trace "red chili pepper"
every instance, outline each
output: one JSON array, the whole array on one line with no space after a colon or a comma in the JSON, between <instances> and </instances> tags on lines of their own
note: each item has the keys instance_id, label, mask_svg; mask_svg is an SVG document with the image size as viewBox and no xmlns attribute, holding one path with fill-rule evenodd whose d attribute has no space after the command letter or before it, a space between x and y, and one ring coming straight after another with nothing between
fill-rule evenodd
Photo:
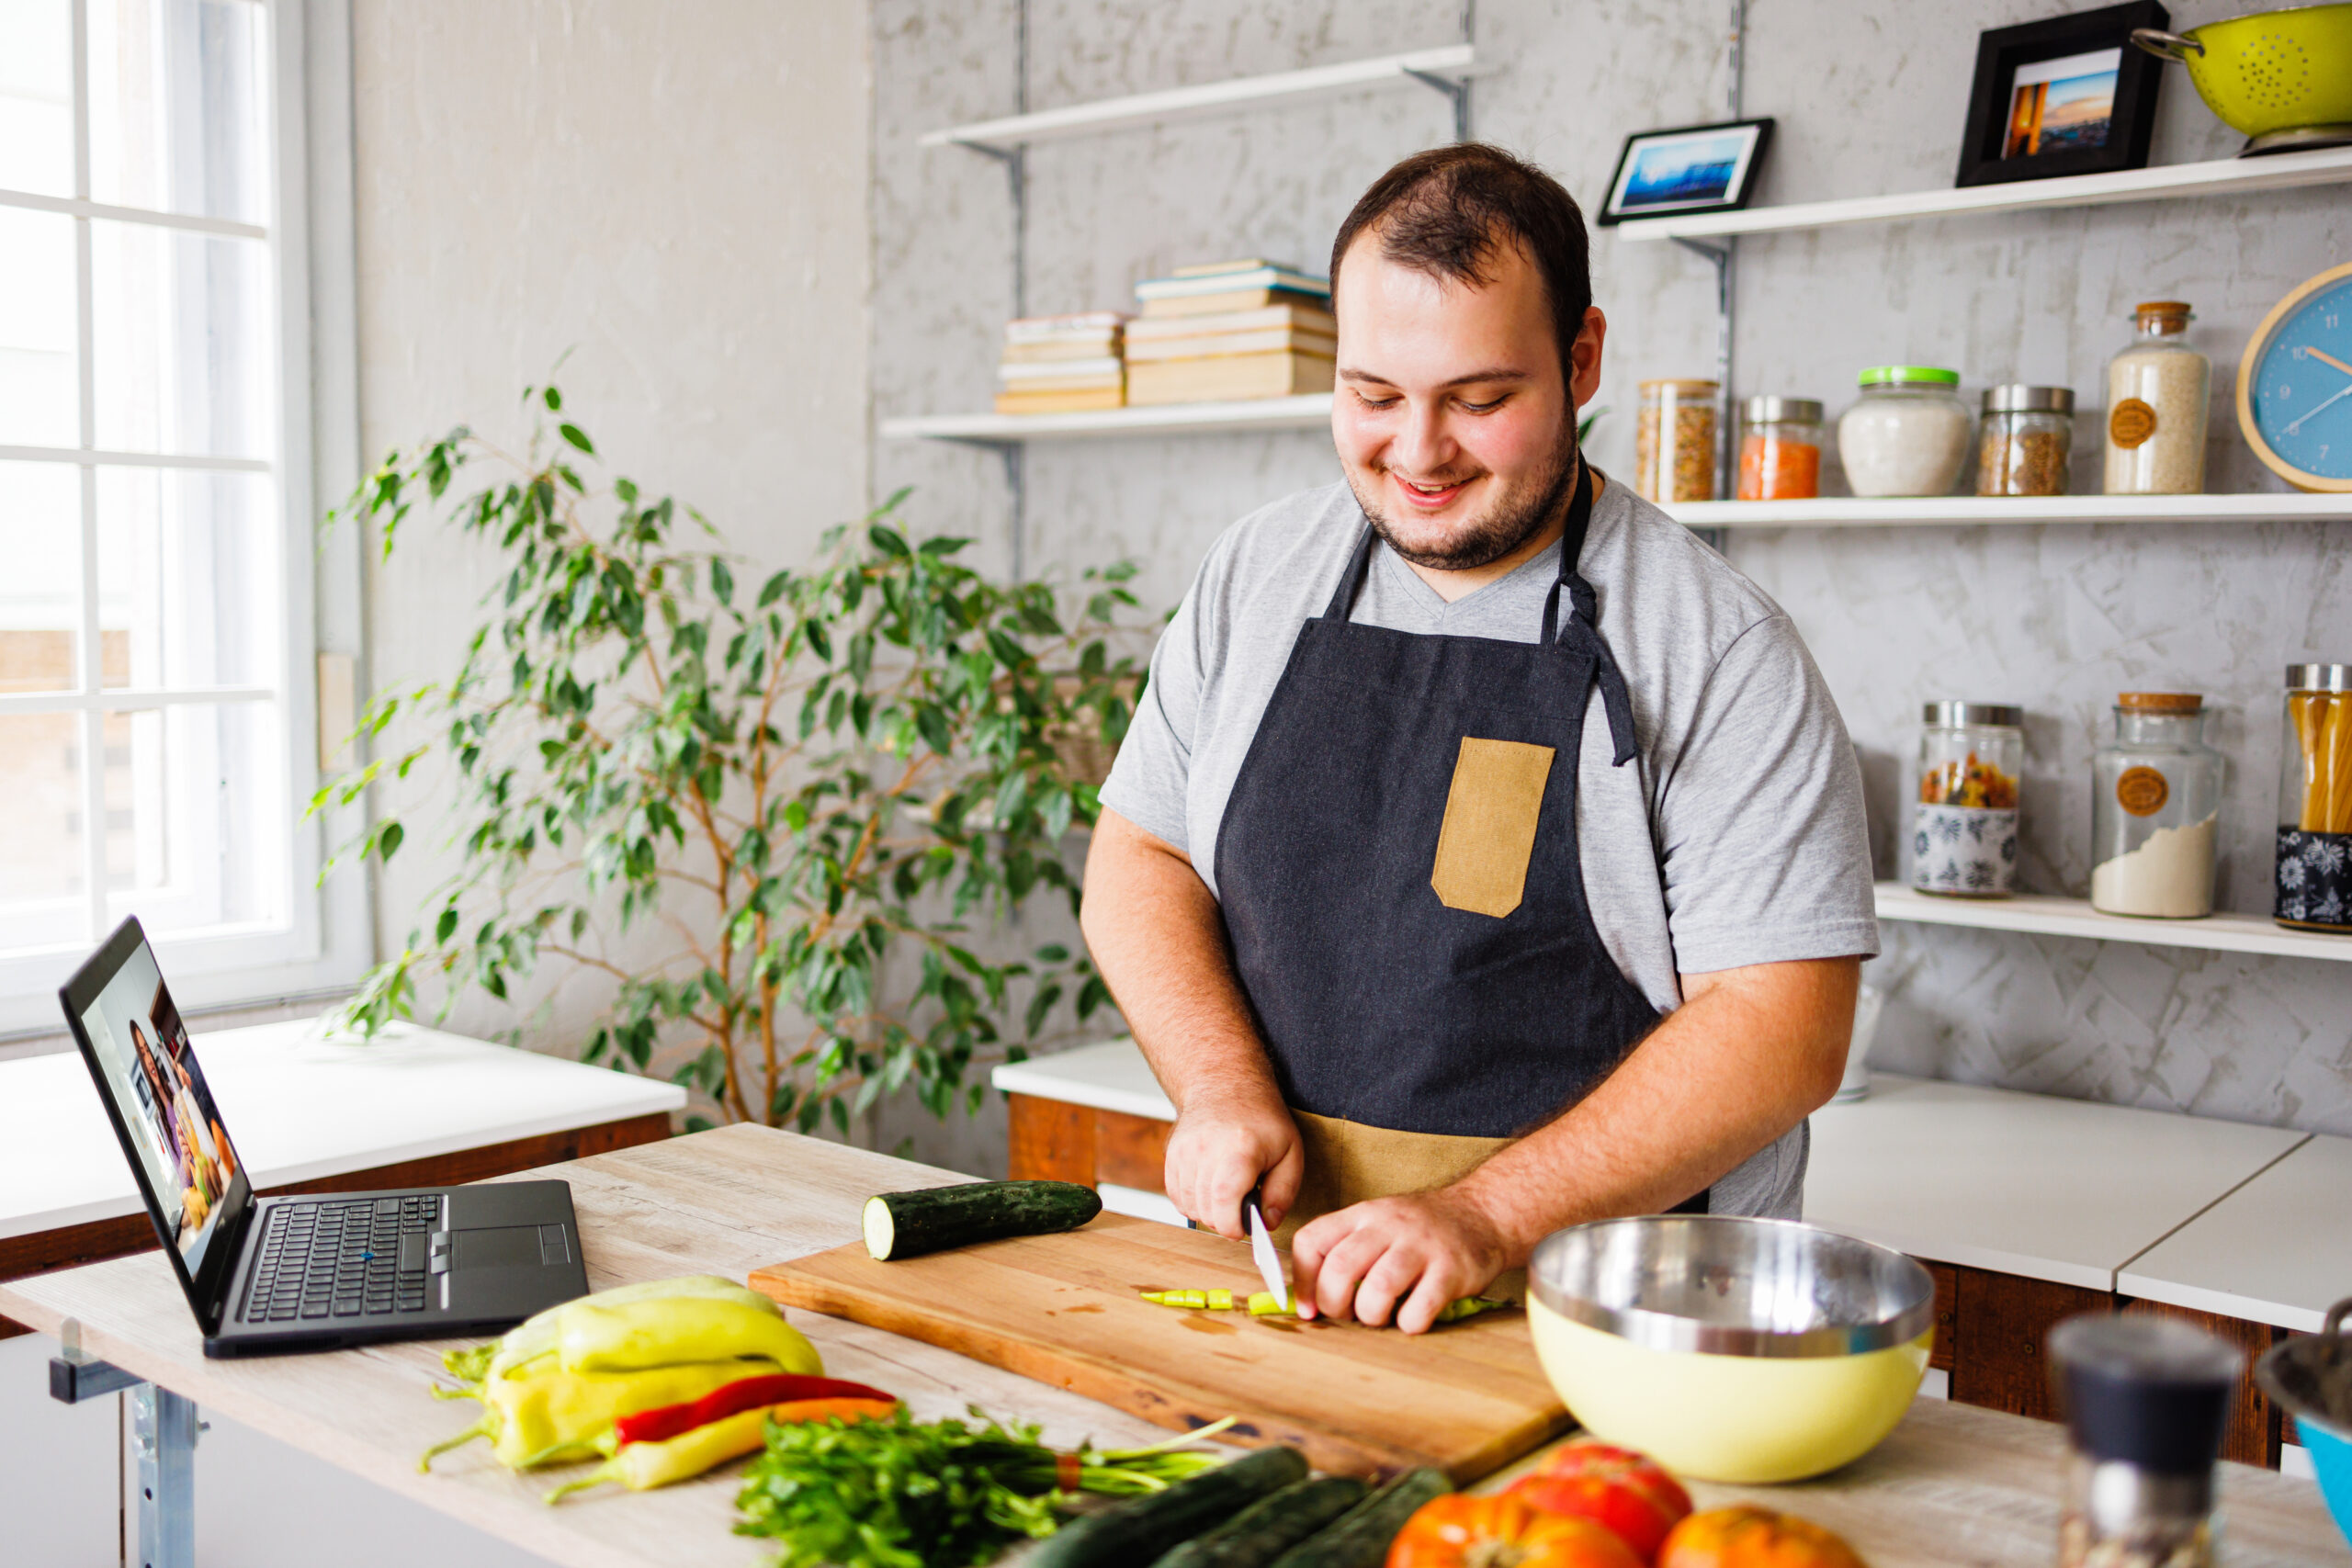
<instances>
[{"instance_id":1,"label":"red chili pepper","mask_svg":"<svg viewBox=\"0 0 2352 1568\"><path fill-rule=\"evenodd\" d=\"M617 1445L665 1441L687 1432L749 1409L797 1401L831 1398L858 1398L894 1402L895 1397L860 1383L821 1377L776 1374L744 1379L723 1386L695 1401L657 1408L621 1417L616 1424Z\"/></svg>"}]
</instances>

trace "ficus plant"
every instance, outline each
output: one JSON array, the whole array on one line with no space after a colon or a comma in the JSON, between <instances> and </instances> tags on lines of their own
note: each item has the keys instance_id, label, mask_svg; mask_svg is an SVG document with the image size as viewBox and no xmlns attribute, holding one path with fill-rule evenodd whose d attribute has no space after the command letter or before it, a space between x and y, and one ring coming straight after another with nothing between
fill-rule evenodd
<instances>
[{"instance_id":1,"label":"ficus plant","mask_svg":"<svg viewBox=\"0 0 2352 1568\"><path fill-rule=\"evenodd\" d=\"M907 1087L934 1116L983 1103L980 1063L1026 1055L1067 997L1080 1025L1110 999L1089 961L1056 944L1008 960L989 931L1036 897L1078 899L1061 844L1099 810L1091 761L1123 736L1140 679L1127 564L1088 572L1068 595L1043 582L998 583L958 559L968 539L909 536L901 491L857 525L831 528L812 562L752 580L697 513L616 476L602 483L595 447L552 385L526 392L535 432L518 457L464 429L390 456L331 520L374 526L389 558L415 509L497 550L505 570L453 676L375 696L361 714L361 737L424 732L422 742L376 756L318 792L311 812L345 806L438 758L436 798L458 861L400 953L368 972L340 1018L362 1035L416 1010L421 979L438 990L441 1014L470 987L505 1000L549 960L602 973L612 998L582 1043L583 1060L673 1076L722 1119L844 1130L880 1098ZM389 863L411 835L401 815L379 814L345 852Z\"/></svg>"}]
</instances>

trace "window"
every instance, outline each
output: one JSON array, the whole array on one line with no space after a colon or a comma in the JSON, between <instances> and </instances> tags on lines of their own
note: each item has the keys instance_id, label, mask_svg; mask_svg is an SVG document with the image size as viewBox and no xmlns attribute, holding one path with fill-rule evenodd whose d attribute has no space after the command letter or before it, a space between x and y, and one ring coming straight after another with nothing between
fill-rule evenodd
<instances>
[{"instance_id":1,"label":"window","mask_svg":"<svg viewBox=\"0 0 2352 1568\"><path fill-rule=\"evenodd\" d=\"M179 987L223 1001L316 986L327 951L319 891L320 831L300 819L317 772L310 337L301 11L299 0L0 0L0 1029L55 1028L53 986L115 922L138 914Z\"/></svg>"}]
</instances>

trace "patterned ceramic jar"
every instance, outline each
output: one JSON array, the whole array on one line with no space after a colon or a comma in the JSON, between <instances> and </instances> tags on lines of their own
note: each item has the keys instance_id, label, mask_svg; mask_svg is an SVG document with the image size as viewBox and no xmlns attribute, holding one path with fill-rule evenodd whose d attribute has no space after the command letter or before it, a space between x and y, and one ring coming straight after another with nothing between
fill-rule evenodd
<instances>
[{"instance_id":1,"label":"patterned ceramic jar","mask_svg":"<svg viewBox=\"0 0 2352 1568\"><path fill-rule=\"evenodd\" d=\"M2283 926L2352 934L2352 664L2296 664L2288 667L2277 850L2275 919Z\"/></svg>"},{"instance_id":2,"label":"patterned ceramic jar","mask_svg":"<svg viewBox=\"0 0 2352 1568\"><path fill-rule=\"evenodd\" d=\"M1997 897L2010 895L2018 851L2018 780L2023 761L2022 710L2016 705L1945 700L1925 704L1919 754L1919 785L1914 809L1912 885L1922 891L1963 897Z\"/></svg>"}]
</instances>

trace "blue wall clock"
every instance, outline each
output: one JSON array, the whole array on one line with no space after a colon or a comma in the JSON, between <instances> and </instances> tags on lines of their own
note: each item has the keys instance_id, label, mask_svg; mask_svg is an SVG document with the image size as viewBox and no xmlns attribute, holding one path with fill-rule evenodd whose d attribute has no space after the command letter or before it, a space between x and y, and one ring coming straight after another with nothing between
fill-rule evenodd
<instances>
[{"instance_id":1,"label":"blue wall clock","mask_svg":"<svg viewBox=\"0 0 2352 1568\"><path fill-rule=\"evenodd\" d=\"M2257 329L2240 364L2236 406L2243 433L2259 459L2290 484L2308 491L2352 492L2352 263L2320 274L2300 286L2276 306Z\"/></svg>"}]
</instances>

